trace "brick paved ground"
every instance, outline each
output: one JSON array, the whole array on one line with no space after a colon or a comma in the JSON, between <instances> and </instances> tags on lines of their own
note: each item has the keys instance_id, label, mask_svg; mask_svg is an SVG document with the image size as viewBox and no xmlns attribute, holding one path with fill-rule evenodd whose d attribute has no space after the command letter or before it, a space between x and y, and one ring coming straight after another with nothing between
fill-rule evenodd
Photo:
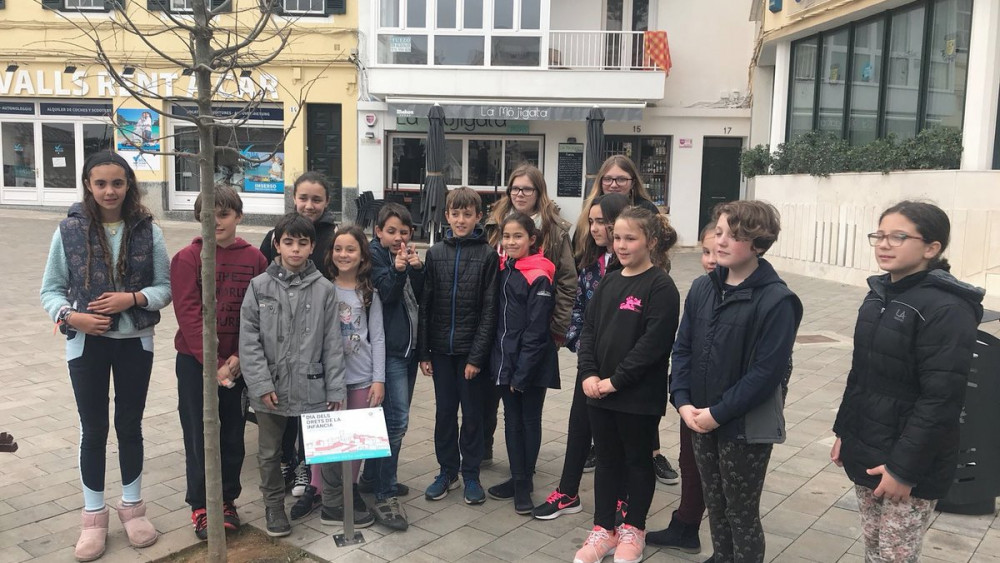
<instances>
[{"instance_id":1,"label":"brick paved ground","mask_svg":"<svg viewBox=\"0 0 1000 563\"><path fill-rule=\"evenodd\" d=\"M0 563L71 561L82 502L76 465L78 422L64 360L63 345L39 306L38 289L47 249L60 215L50 212L0 209L0 246L8 260L0 269L0 372L0 429L14 434L21 448L14 454L0 454ZM832 342L798 345L787 409L788 441L774 449L762 503L769 561L863 561L854 497L843 472L828 462L832 423L850 362L850 336L863 289L800 276L785 278L804 300L806 316L799 334L827 336ZM543 522L515 515L509 502L489 500L484 505L468 507L456 493L439 502L427 502L420 493L438 471L433 453L433 395L429 379L419 378L399 471L400 478L416 492L404 501L412 525L406 533L391 533L378 525L364 531L365 545L337 549L330 535L338 530L321 525L317 516L296 525L288 541L326 560L347 561L475 561L568 561L590 528L590 512ZM106 561L144 561L175 552L195 543L184 498L184 465L176 399L172 337L177 324L169 307L158 329L154 369L144 425L146 455L144 496L153 521L163 536L157 544L141 551L130 548L119 524L113 517ZM1000 557L1000 523L993 517L967 517L937 514L925 542L924 561L985 561ZM556 484L560 470L571 391L550 392L545 406L543 442L536 479L536 503ZM240 513L246 522L262 527L262 507L256 485L256 428L249 424ZM658 484L649 522L651 530L665 526L679 499L679 487ZM169 250L174 253L198 233L195 223L163 222ZM696 253L677 254L673 274L683 293L699 272ZM672 412L661 422L661 440L668 458L677 462L679 418ZM502 430L498 430L498 464L482 472L487 487L505 478L506 465ZM108 450L108 498L114 500L121 490L113 435ZM647 561L704 561L711 551L709 546L698 556L646 549ZM563 352L561 360L564 387L570 388L575 368L573 357ZM592 506L592 474L584 476L582 490L587 510ZM242 236L255 243L263 236L263 228L245 228ZM702 545L710 546L707 526L702 527Z\"/></svg>"}]
</instances>

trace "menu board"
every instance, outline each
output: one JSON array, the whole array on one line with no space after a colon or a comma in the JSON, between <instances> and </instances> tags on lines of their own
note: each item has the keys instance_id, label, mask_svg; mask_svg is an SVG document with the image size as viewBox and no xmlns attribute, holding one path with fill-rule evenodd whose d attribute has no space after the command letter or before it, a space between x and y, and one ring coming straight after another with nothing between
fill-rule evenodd
<instances>
[{"instance_id":1,"label":"menu board","mask_svg":"<svg viewBox=\"0 0 1000 563\"><path fill-rule=\"evenodd\" d=\"M584 164L584 143L559 143L558 148L557 193L558 197L581 197L582 191Z\"/></svg>"}]
</instances>

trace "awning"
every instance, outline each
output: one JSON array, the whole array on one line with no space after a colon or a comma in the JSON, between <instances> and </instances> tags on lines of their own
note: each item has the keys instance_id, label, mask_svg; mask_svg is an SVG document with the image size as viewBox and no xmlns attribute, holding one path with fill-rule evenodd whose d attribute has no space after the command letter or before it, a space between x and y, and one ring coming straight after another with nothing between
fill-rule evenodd
<instances>
[{"instance_id":1,"label":"awning","mask_svg":"<svg viewBox=\"0 0 1000 563\"><path fill-rule=\"evenodd\" d=\"M645 103L597 102L571 102L516 100L451 100L388 98L387 102L390 112L397 117L424 117L435 103L440 104L448 118L532 121L585 121L591 109L598 106L603 110L606 121L642 121L642 113Z\"/></svg>"}]
</instances>

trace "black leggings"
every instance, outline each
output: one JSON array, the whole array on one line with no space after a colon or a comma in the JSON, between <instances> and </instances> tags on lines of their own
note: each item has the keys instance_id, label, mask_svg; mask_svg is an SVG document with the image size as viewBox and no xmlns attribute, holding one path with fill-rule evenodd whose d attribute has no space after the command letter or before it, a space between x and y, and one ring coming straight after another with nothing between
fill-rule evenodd
<instances>
[{"instance_id":1,"label":"black leggings","mask_svg":"<svg viewBox=\"0 0 1000 563\"><path fill-rule=\"evenodd\" d=\"M499 386L505 408L505 436L511 475L514 480L532 480L542 440L542 414L544 401L547 389L543 387L529 387L523 392L512 392L508 386Z\"/></svg>"},{"instance_id":2,"label":"black leggings","mask_svg":"<svg viewBox=\"0 0 1000 563\"><path fill-rule=\"evenodd\" d=\"M610 530L615 527L617 502L621 498L622 483L628 496L628 508L624 523L645 531L646 518L653 497L656 481L652 456L653 437L657 432L660 416L626 413L593 406L588 406L596 453L594 525Z\"/></svg>"},{"instance_id":3,"label":"black leggings","mask_svg":"<svg viewBox=\"0 0 1000 563\"><path fill-rule=\"evenodd\" d=\"M115 339L101 336L86 335L83 354L67 363L81 423L81 434L79 466L83 485L90 492L103 494L105 487L106 449L109 430L109 394L111 377L113 373L115 393L115 410L114 423L118 442L119 462L123 487L136 483L142 473L144 452L141 426L152 367L153 353L144 349L140 338Z\"/></svg>"},{"instance_id":4,"label":"black leggings","mask_svg":"<svg viewBox=\"0 0 1000 563\"><path fill-rule=\"evenodd\" d=\"M558 487L560 492L571 497L577 496L585 463L590 451L592 440L590 420L588 412L587 399L583 391L579 377L575 383L569 416L564 463Z\"/></svg>"},{"instance_id":5,"label":"black leggings","mask_svg":"<svg viewBox=\"0 0 1000 563\"><path fill-rule=\"evenodd\" d=\"M773 446L769 444L748 444L720 439L715 431L706 434L692 433L693 450L701 478L705 503L707 507L714 553L713 560L718 563L738 563L763 562L765 553L765 540L760 518L760 499L769 460Z\"/></svg>"}]
</instances>

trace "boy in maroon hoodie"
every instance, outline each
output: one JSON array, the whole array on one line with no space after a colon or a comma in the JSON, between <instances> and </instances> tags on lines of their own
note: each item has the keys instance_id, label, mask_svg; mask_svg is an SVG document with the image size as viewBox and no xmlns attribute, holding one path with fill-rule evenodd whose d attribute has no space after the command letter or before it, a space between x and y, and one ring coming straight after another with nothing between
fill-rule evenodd
<instances>
[{"instance_id":1,"label":"boy in maroon hoodie","mask_svg":"<svg viewBox=\"0 0 1000 563\"><path fill-rule=\"evenodd\" d=\"M257 248L236 236L236 229L242 218L242 201L237 192L229 186L216 186L215 191L216 255L216 309L217 317L220 438L225 527L230 530L239 529L240 521L234 502L241 492L240 475L245 454L244 443L245 420L242 405L242 393L246 386L241 377L238 353L241 303L250 281L266 270L267 260ZM171 261L170 278L174 309L179 328L175 337L176 359L176 373L178 381L178 409L184 437L187 484L186 502L191 506L195 535L202 540L207 540L204 445L202 412L203 334L201 264L202 237L196 237L191 244L179 251ZM202 200L200 195L195 203L195 218L200 217Z\"/></svg>"}]
</instances>

